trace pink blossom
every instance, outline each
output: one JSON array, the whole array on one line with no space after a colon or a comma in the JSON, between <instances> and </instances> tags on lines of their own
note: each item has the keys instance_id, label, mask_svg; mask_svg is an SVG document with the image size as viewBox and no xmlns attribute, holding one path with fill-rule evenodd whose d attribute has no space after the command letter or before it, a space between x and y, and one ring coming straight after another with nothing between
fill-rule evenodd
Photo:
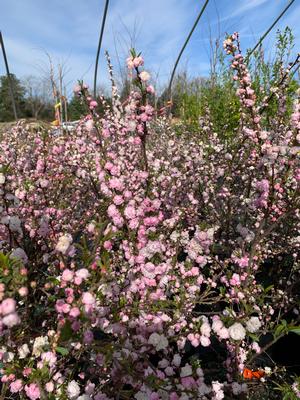
<instances>
[{"instance_id":1,"label":"pink blossom","mask_svg":"<svg viewBox=\"0 0 300 400\"><path fill-rule=\"evenodd\" d=\"M92 119L88 119L90 120L86 121L85 125L86 129L90 132L94 129L94 121Z\"/></svg>"},{"instance_id":2,"label":"pink blossom","mask_svg":"<svg viewBox=\"0 0 300 400\"><path fill-rule=\"evenodd\" d=\"M92 331L88 330L84 332L84 343L87 344L91 344L94 338Z\"/></svg>"},{"instance_id":3,"label":"pink blossom","mask_svg":"<svg viewBox=\"0 0 300 400\"><path fill-rule=\"evenodd\" d=\"M90 101L89 105L90 109L93 109L98 106L98 104L95 100L91 100L93 101Z\"/></svg>"},{"instance_id":4,"label":"pink blossom","mask_svg":"<svg viewBox=\"0 0 300 400\"><path fill-rule=\"evenodd\" d=\"M30 400L35 400L40 399L40 390L38 385L34 383L29 384L31 385L26 385L25 388L26 395L28 396Z\"/></svg>"},{"instance_id":5,"label":"pink blossom","mask_svg":"<svg viewBox=\"0 0 300 400\"><path fill-rule=\"evenodd\" d=\"M6 298L8 299L3 300L0 306L0 313L3 313L1 314L6 315L14 312L16 307L16 303L14 299L10 298Z\"/></svg>"},{"instance_id":6,"label":"pink blossom","mask_svg":"<svg viewBox=\"0 0 300 400\"><path fill-rule=\"evenodd\" d=\"M237 286L241 284L240 276L238 274L234 273L229 281L232 286Z\"/></svg>"},{"instance_id":7,"label":"pink blossom","mask_svg":"<svg viewBox=\"0 0 300 400\"><path fill-rule=\"evenodd\" d=\"M28 288L26 287L21 287L18 291L19 295L22 297L27 296L28 294Z\"/></svg>"},{"instance_id":8,"label":"pink blossom","mask_svg":"<svg viewBox=\"0 0 300 400\"><path fill-rule=\"evenodd\" d=\"M116 195L113 200L116 205L121 205L124 201L123 197L120 195Z\"/></svg>"},{"instance_id":9,"label":"pink blossom","mask_svg":"<svg viewBox=\"0 0 300 400\"><path fill-rule=\"evenodd\" d=\"M75 273L76 277L78 277L84 280L85 280L89 277L90 273L89 272L86 268L82 268L78 270Z\"/></svg>"},{"instance_id":10,"label":"pink blossom","mask_svg":"<svg viewBox=\"0 0 300 400\"><path fill-rule=\"evenodd\" d=\"M259 180L256 184L256 187L259 191L264 192L268 192L269 188L269 181L265 179L264 179L260 181Z\"/></svg>"},{"instance_id":11,"label":"pink blossom","mask_svg":"<svg viewBox=\"0 0 300 400\"><path fill-rule=\"evenodd\" d=\"M16 325L20 323L20 319L18 315L16 313L12 313L7 315L2 318L2 323L8 327L11 328Z\"/></svg>"},{"instance_id":12,"label":"pink blossom","mask_svg":"<svg viewBox=\"0 0 300 400\"><path fill-rule=\"evenodd\" d=\"M73 271L69 269L65 269L62 274L62 279L67 282L71 282L72 281L74 276L74 272Z\"/></svg>"},{"instance_id":13,"label":"pink blossom","mask_svg":"<svg viewBox=\"0 0 300 400\"><path fill-rule=\"evenodd\" d=\"M155 90L153 86L152 85L148 85L146 89L146 91L150 94L155 94Z\"/></svg>"},{"instance_id":14,"label":"pink blossom","mask_svg":"<svg viewBox=\"0 0 300 400\"><path fill-rule=\"evenodd\" d=\"M210 339L206 336L202 335L200 337L200 344L204 347L208 347L211 343Z\"/></svg>"},{"instance_id":15,"label":"pink blossom","mask_svg":"<svg viewBox=\"0 0 300 400\"><path fill-rule=\"evenodd\" d=\"M131 219L135 218L136 214L135 210L133 206L128 205L124 210L124 214L126 218Z\"/></svg>"},{"instance_id":16,"label":"pink blossom","mask_svg":"<svg viewBox=\"0 0 300 400\"><path fill-rule=\"evenodd\" d=\"M69 313L69 317L70 316L74 318L76 318L80 315L80 311L78 307L75 307L71 308L71 309Z\"/></svg>"},{"instance_id":17,"label":"pink blossom","mask_svg":"<svg viewBox=\"0 0 300 400\"><path fill-rule=\"evenodd\" d=\"M81 86L79 85L75 85L73 89L73 90L77 95L80 91L81 93Z\"/></svg>"},{"instance_id":18,"label":"pink blossom","mask_svg":"<svg viewBox=\"0 0 300 400\"><path fill-rule=\"evenodd\" d=\"M133 69L135 66L133 60L133 56L132 58L131 56L127 58L126 61L128 69Z\"/></svg>"},{"instance_id":19,"label":"pink blossom","mask_svg":"<svg viewBox=\"0 0 300 400\"><path fill-rule=\"evenodd\" d=\"M95 298L92 294L88 292L84 292L82 295L82 300L83 304L87 305L91 305L95 304Z\"/></svg>"},{"instance_id":20,"label":"pink blossom","mask_svg":"<svg viewBox=\"0 0 300 400\"><path fill-rule=\"evenodd\" d=\"M45 388L48 393L52 393L54 390L54 385L53 381L50 381L45 384Z\"/></svg>"},{"instance_id":21,"label":"pink blossom","mask_svg":"<svg viewBox=\"0 0 300 400\"><path fill-rule=\"evenodd\" d=\"M20 392L23 386L23 383L21 379L18 379L14 381L10 384L10 389L11 393L16 393Z\"/></svg>"},{"instance_id":22,"label":"pink blossom","mask_svg":"<svg viewBox=\"0 0 300 400\"><path fill-rule=\"evenodd\" d=\"M58 313L63 313L64 306L65 304L64 300L60 299L56 301L55 308Z\"/></svg>"},{"instance_id":23,"label":"pink blossom","mask_svg":"<svg viewBox=\"0 0 300 400\"><path fill-rule=\"evenodd\" d=\"M57 358L55 354L53 352L49 351L41 354L41 359L51 367L52 367L56 364Z\"/></svg>"},{"instance_id":24,"label":"pink blossom","mask_svg":"<svg viewBox=\"0 0 300 400\"><path fill-rule=\"evenodd\" d=\"M133 60L134 67L136 67L136 68L140 66L144 65L144 61L142 57L140 56L136 57Z\"/></svg>"},{"instance_id":25,"label":"pink blossom","mask_svg":"<svg viewBox=\"0 0 300 400\"><path fill-rule=\"evenodd\" d=\"M144 82L148 81L150 78L150 74L146 71L142 71L139 75L141 80Z\"/></svg>"},{"instance_id":26,"label":"pink blossom","mask_svg":"<svg viewBox=\"0 0 300 400\"><path fill-rule=\"evenodd\" d=\"M181 383L184 387L188 389L192 389L192 388L196 387L196 383L193 377L189 376L187 377L185 377L181 378Z\"/></svg>"}]
</instances>

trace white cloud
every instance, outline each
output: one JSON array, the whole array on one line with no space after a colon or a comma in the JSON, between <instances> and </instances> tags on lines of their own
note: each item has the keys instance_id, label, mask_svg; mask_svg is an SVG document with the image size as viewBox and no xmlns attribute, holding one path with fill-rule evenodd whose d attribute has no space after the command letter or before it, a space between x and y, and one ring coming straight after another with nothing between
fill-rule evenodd
<instances>
[{"instance_id":1,"label":"white cloud","mask_svg":"<svg viewBox=\"0 0 300 400\"><path fill-rule=\"evenodd\" d=\"M240 1L235 1L235 5L239 4L230 12L230 13L220 19L220 23L239 16L243 16L248 15L245 13L248 13L252 11L258 7L264 5L267 1L271 2L268 0L238 0Z\"/></svg>"},{"instance_id":2,"label":"white cloud","mask_svg":"<svg viewBox=\"0 0 300 400\"><path fill-rule=\"evenodd\" d=\"M47 64L44 49L52 56L54 63L65 61L70 71L67 77L73 83L78 78L83 78L91 83L93 78L95 57L104 3L97 0L1 0L2 28L11 70L19 76L38 73L38 66ZM145 56L145 67L154 75L159 72L160 82L166 82L179 51L196 17L203 2L191 0L111 0L109 7L100 60L99 83L108 83L104 53L105 49L109 50L115 70L118 71L118 61L115 46L122 66L130 45L130 36L136 33L135 47ZM218 36L218 23L220 23L220 35L237 30L241 30L242 48L251 46L272 20L285 5L285 0L266 0L216 0L210 2L182 58L179 69L187 65L191 74L206 74L209 66L209 26L213 37ZM296 27L298 22L296 10L291 8L282 22L289 21ZM0 61L0 74L4 72L3 65ZM216 19L217 9L220 16L219 20Z\"/></svg>"},{"instance_id":3,"label":"white cloud","mask_svg":"<svg viewBox=\"0 0 300 400\"><path fill-rule=\"evenodd\" d=\"M94 62L103 10L98 1L78 1L64 0L64 2L39 0L3 0L2 13L7 16L4 37L12 72L18 75L36 74L38 65L45 63L44 49L48 52L56 62L66 60L70 70L70 79L74 80L81 77L87 71L85 78L91 82L93 76ZM137 27L136 44L138 50L142 51L145 58L147 68L154 71L160 70L162 76L167 74L191 25L195 12L195 5L191 5L191 0L154 0L147 2L143 0L118 0L110 2L101 55L99 77L102 81L106 70L104 55L104 49L108 49L112 57L113 64L117 66L115 44L122 64L130 47L130 36L133 32L133 26Z\"/></svg>"}]
</instances>

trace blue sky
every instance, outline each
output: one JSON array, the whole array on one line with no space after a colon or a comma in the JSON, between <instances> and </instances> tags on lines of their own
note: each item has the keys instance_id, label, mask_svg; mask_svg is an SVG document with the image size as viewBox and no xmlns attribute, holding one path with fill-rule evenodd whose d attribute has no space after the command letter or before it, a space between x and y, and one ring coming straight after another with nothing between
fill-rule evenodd
<instances>
[{"instance_id":1,"label":"blue sky","mask_svg":"<svg viewBox=\"0 0 300 400\"><path fill-rule=\"evenodd\" d=\"M4 38L11 71L21 78L27 75L40 75L48 68L46 52L51 55L54 64L64 64L66 72L65 82L70 92L76 80L81 78L92 84L94 68L94 62L104 3L104 0L0 0L0 25ZM110 0L109 8L98 75L98 82L105 85L108 81L103 49L107 49L110 53L116 72L123 64L132 40L134 45L144 56L147 68L160 86L168 79L177 55L202 5L205 0ZM182 58L179 69L186 68L191 75L207 75L209 68L209 38L223 37L226 32L240 31L243 50L252 47L285 6L289 0L211 0ZM274 43L276 28L284 28L287 24L292 28L296 37L295 53L300 51L300 2L296 1L265 42L266 48L271 49ZM3 62L0 58L0 75L5 73Z\"/></svg>"}]
</instances>

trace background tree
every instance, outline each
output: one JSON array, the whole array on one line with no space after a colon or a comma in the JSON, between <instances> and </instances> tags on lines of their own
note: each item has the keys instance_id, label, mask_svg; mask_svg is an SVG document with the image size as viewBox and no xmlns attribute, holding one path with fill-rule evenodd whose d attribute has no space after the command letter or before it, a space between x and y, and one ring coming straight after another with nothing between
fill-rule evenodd
<instances>
[{"instance_id":1,"label":"background tree","mask_svg":"<svg viewBox=\"0 0 300 400\"><path fill-rule=\"evenodd\" d=\"M0 79L0 122L14 121L14 117L11 98L10 94L8 76L1 76ZM10 74L11 79L13 88L14 96L19 117L23 117L26 116L26 107L25 94L25 90L19 79L13 74Z\"/></svg>"},{"instance_id":2,"label":"background tree","mask_svg":"<svg viewBox=\"0 0 300 400\"><path fill-rule=\"evenodd\" d=\"M83 116L85 115L87 110L86 106L79 97L75 96L74 95L68 105L68 110L69 118L71 121L78 120Z\"/></svg>"},{"instance_id":3,"label":"background tree","mask_svg":"<svg viewBox=\"0 0 300 400\"><path fill-rule=\"evenodd\" d=\"M49 80L42 77L37 77L30 75L23 79L22 83L25 89L26 103L26 114L36 119L47 119L45 120L53 119L53 101L51 97L51 89Z\"/></svg>"}]
</instances>

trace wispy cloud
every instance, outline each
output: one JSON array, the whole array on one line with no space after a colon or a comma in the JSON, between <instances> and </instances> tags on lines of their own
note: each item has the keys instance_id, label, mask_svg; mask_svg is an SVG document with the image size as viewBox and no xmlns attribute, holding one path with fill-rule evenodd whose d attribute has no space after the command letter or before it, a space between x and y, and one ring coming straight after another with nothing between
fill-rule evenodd
<instances>
[{"instance_id":1,"label":"wispy cloud","mask_svg":"<svg viewBox=\"0 0 300 400\"><path fill-rule=\"evenodd\" d=\"M251 1L244 2L238 7L236 9L230 16L230 18L233 18L237 16L242 15L256 8L261 6L269 0L249 0Z\"/></svg>"},{"instance_id":2,"label":"wispy cloud","mask_svg":"<svg viewBox=\"0 0 300 400\"><path fill-rule=\"evenodd\" d=\"M45 49L52 57L54 62L67 64L69 71L67 80L74 82L78 78L84 77L87 81L92 82L95 55L104 3L97 0L84 1L80 0L1 0L1 27L4 37L11 69L20 77L26 75L40 73L39 65L46 65ZM135 45L143 54L146 60L146 66L155 76L159 71L160 83L166 82L175 59L204 1L186 0L111 0L110 3L101 56L99 76L100 83L108 82L103 49L109 50L116 70L118 70L119 61L122 67L130 46ZM240 31L244 48L251 46L268 25L275 19L279 12L286 4L286 0L211 0L184 54L179 69L186 65L191 74L207 74L209 67L209 37L215 38L219 35L223 36L225 32ZM288 22L295 27L297 44L299 44L298 20L299 8L292 7L279 25ZM5 72L0 60L0 74Z\"/></svg>"}]
</instances>

